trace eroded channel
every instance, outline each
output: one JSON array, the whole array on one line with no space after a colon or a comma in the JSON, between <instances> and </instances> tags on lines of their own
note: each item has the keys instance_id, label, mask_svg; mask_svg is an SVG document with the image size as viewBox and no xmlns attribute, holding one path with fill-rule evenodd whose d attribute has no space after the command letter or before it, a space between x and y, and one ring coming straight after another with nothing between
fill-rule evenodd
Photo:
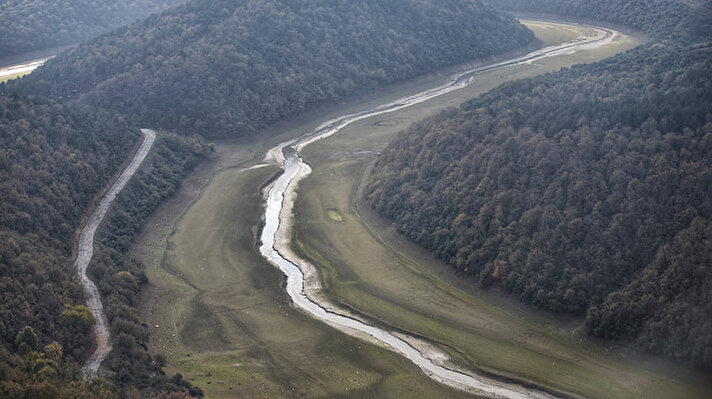
<instances>
[{"instance_id":1,"label":"eroded channel","mask_svg":"<svg viewBox=\"0 0 712 399\"><path fill-rule=\"evenodd\" d=\"M453 76L449 81L437 87L366 110L341 116L328 120L312 131L298 138L278 144L267 152L266 161L280 165L285 172L271 185L266 203L265 225L261 235L260 253L271 263L280 269L287 277L286 291L296 307L318 319L350 335L374 341L407 358L419 367L429 377L447 386L480 395L491 397L530 398L552 398L552 394L517 384L482 376L470 370L455 370L449 364L448 355L435 346L416 338L377 327L370 322L336 307L325 296L320 294L321 285L315 266L295 255L290 247L293 202L299 181L309 175L311 169L300 156L301 150L308 145L339 132L343 128L357 121L374 116L397 111L429 100L467 86L478 73L534 61L543 58L572 53L582 50L607 45L618 33L602 27L594 27L594 33L560 45L548 47L509 60L471 69Z\"/></svg>"}]
</instances>

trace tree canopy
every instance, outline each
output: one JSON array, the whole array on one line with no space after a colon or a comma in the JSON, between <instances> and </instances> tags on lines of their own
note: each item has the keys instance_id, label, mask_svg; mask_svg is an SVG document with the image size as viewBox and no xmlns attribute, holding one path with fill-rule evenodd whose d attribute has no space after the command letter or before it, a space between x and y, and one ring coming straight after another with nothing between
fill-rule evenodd
<instances>
[{"instance_id":1,"label":"tree canopy","mask_svg":"<svg viewBox=\"0 0 712 399\"><path fill-rule=\"evenodd\" d=\"M176 132L209 136L236 136L250 134L282 119L299 114L315 106L369 91L446 66L491 56L526 46L534 40L533 34L512 17L477 0L416 1L404 0L325 1L311 0L195 0L108 35L103 36L58 56L26 78L13 84L11 89L64 101L81 99L123 115L142 126L163 128Z\"/></svg>"},{"instance_id":2,"label":"tree canopy","mask_svg":"<svg viewBox=\"0 0 712 399\"><path fill-rule=\"evenodd\" d=\"M3 194L0 204L0 397L19 397L34 390L52 390L41 384L62 385L81 379L77 363L90 344L91 313L84 307L81 287L71 279L71 263L72 239L84 213L96 193L113 174L130 150L130 141L121 138L137 138L114 118L104 113L94 113L80 108L18 98L0 98L0 190ZM52 344L54 349L50 351L42 349Z\"/></svg>"},{"instance_id":3,"label":"tree canopy","mask_svg":"<svg viewBox=\"0 0 712 399\"><path fill-rule=\"evenodd\" d=\"M0 55L5 56L80 42L125 25L149 15L181 3L186 0L124 0L120 1L100 0L46 0L40 1L6 0L0 3Z\"/></svg>"},{"instance_id":4,"label":"tree canopy","mask_svg":"<svg viewBox=\"0 0 712 399\"><path fill-rule=\"evenodd\" d=\"M128 370L131 380L115 384L83 383L79 365L91 348L90 334L94 321L91 311L85 306L82 289L72 278L72 252L73 238L95 196L111 179L128 156L138 137L138 130L106 112L78 104L64 105L33 99L0 96L0 190L3 194L0 203L0 398L66 397L106 398L137 386L146 392L167 390L200 392L181 379L176 384L163 374L162 367L146 350L146 330L140 324L135 307L142 275L119 248L126 249L128 239L133 238L150 211L175 190L183 176L198 160L210 152L200 139L162 135L148 163L125 190L131 197L121 196L113 211L108 233L111 238L98 243L92 269L105 298L114 334L123 338L115 344L121 362L110 369L117 374L122 367ZM131 270L139 278L127 278L121 271Z\"/></svg>"}]
</instances>

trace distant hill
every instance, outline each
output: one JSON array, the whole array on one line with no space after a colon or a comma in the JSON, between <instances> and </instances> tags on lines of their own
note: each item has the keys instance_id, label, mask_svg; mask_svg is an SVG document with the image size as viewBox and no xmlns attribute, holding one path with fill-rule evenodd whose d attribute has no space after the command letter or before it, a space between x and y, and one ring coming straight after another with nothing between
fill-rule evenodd
<instances>
[{"instance_id":1,"label":"distant hill","mask_svg":"<svg viewBox=\"0 0 712 399\"><path fill-rule=\"evenodd\" d=\"M78 98L121 114L143 126L156 126L184 133L198 133L208 136L238 136L253 133L283 118L299 114L317 105L339 100L447 66L514 50L533 43L534 35L512 17L477 0L414 1L406 0L321 1L315 0L196 0L89 42L57 57L12 87L24 93L45 95L64 102Z\"/></svg>"},{"instance_id":2,"label":"distant hill","mask_svg":"<svg viewBox=\"0 0 712 399\"><path fill-rule=\"evenodd\" d=\"M27 52L40 49L81 42L112 30L186 1L184 0L122 0L116 1L100 0L6 0L0 3L0 57Z\"/></svg>"},{"instance_id":3,"label":"distant hill","mask_svg":"<svg viewBox=\"0 0 712 399\"><path fill-rule=\"evenodd\" d=\"M655 43L609 60L506 85L407 130L391 143L376 163L365 193L368 202L380 213L392 219L400 231L483 284L498 284L527 302L550 310L586 314L589 331L602 337L628 339L644 349L704 365L712 365L712 289L712 252L710 230L712 213L712 42L688 45Z\"/></svg>"}]
</instances>

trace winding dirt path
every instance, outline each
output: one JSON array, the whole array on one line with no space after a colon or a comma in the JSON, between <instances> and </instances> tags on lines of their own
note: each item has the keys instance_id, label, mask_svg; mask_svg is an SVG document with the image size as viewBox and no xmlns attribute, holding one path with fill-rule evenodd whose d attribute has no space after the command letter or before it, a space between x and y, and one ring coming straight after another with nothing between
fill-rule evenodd
<instances>
[{"instance_id":1,"label":"winding dirt path","mask_svg":"<svg viewBox=\"0 0 712 399\"><path fill-rule=\"evenodd\" d=\"M96 341L96 349L82 367L85 378L90 379L97 377L99 367L112 348L111 340L107 318L102 305L100 294L95 284L87 277L86 272L92 258L94 237L97 229L105 217L113 201L138 169L152 147L156 136L154 130L140 129L143 136L143 142L130 163L103 197L95 210L90 217L80 234L78 248L78 254L74 266L77 271L79 281L87 298L87 305L92 311L96 320L93 331Z\"/></svg>"},{"instance_id":2,"label":"winding dirt path","mask_svg":"<svg viewBox=\"0 0 712 399\"><path fill-rule=\"evenodd\" d=\"M321 283L315 266L294 254L290 247L292 212L298 182L311 173L311 168L303 160L299 154L305 146L337 133L345 127L356 121L373 116L392 112L418 104L467 86L478 73L534 61L542 58L573 53L583 49L599 47L610 43L618 32L602 27L595 27L595 33L560 45L547 47L513 59L469 70L454 76L445 84L371 109L337 117L327 121L308 134L275 146L266 153L265 161L280 165L285 171L274 183L269 192L266 205L265 224L261 237L260 253L271 263L280 269L287 277L286 290L295 306L316 318L350 335L378 343L412 361L429 377L441 383L460 390L488 397L529 398L552 398L552 394L515 383L501 381L479 375L470 370L454 370L450 364L448 355L438 348L423 340L377 327L371 322L338 308L321 293Z\"/></svg>"}]
</instances>

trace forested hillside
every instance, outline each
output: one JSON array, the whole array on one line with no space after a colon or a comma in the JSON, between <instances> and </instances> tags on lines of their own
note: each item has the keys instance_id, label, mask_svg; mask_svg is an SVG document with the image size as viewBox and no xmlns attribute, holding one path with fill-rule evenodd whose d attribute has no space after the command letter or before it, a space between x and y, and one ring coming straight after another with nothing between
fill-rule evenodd
<instances>
[{"instance_id":1,"label":"forested hillside","mask_svg":"<svg viewBox=\"0 0 712 399\"><path fill-rule=\"evenodd\" d=\"M91 349L90 338L93 317L85 302L81 288L72 278L72 247L74 235L95 194L105 186L127 158L140 134L109 113L77 105L69 106L20 98L0 97L0 190L3 194L0 204L0 398L94 397L109 398L125 389L162 390L189 390L189 386L179 378L172 382L161 372L161 362L155 362L140 345L145 342L146 332L131 307L135 303L112 294L126 289L127 274L105 265L111 263L101 255L97 267L108 272L99 275L100 286L106 295L113 332L119 338L115 344L120 349L127 345L132 349L112 371L125 367L130 374L142 376L143 385L113 377L115 384L99 380L88 385L83 382L79 365ZM201 143L180 138L163 138L158 144L149 164L138 180L127 188L132 195L156 199L169 195L176 187L181 177L206 150ZM113 218L125 219L123 209L136 208L130 230L112 220L112 230L131 237L156 202L144 201L134 204L122 199ZM125 295L133 299L142 281L136 278ZM115 238L110 245L121 251L124 241ZM120 252L114 251L114 264L123 259ZM121 329L131 330L122 335Z\"/></svg>"},{"instance_id":2,"label":"forested hillside","mask_svg":"<svg viewBox=\"0 0 712 399\"><path fill-rule=\"evenodd\" d=\"M510 84L409 129L392 142L378 160L366 190L367 201L382 214L392 219L402 232L485 285L496 282L525 301L547 309L586 314L589 330L596 335L629 339L645 349L707 365L712 365L712 290L712 262L709 232L712 210L712 44L704 43L688 46L669 42L652 44L609 60Z\"/></svg>"},{"instance_id":3,"label":"forested hillside","mask_svg":"<svg viewBox=\"0 0 712 399\"><path fill-rule=\"evenodd\" d=\"M185 2L185 0L122 0L118 1L104 0L6 0L0 3L0 57L51 47L80 42L125 25L151 14L159 12L169 7Z\"/></svg>"},{"instance_id":4,"label":"forested hillside","mask_svg":"<svg viewBox=\"0 0 712 399\"><path fill-rule=\"evenodd\" d=\"M43 104L15 98L0 98L0 184L3 195L0 205L0 362L0 397L22 397L17 392L48 392L55 386L81 380L81 374L77 363L90 344L89 334L93 321L92 313L85 307L81 287L71 279L71 252L72 238L83 214L94 195L110 177L130 151L131 140L122 140L128 133L110 115L89 113L52 104Z\"/></svg>"},{"instance_id":5,"label":"forested hillside","mask_svg":"<svg viewBox=\"0 0 712 399\"><path fill-rule=\"evenodd\" d=\"M156 126L178 132L217 136L250 134L283 118L299 114L316 105L335 101L446 66L502 53L528 45L534 40L533 34L512 17L476 0L417 1L401 0L328 1L308 0L196 0L111 34L101 37L55 58L28 77L13 85L12 89L65 101L78 98L124 115L142 126Z\"/></svg>"}]
</instances>

